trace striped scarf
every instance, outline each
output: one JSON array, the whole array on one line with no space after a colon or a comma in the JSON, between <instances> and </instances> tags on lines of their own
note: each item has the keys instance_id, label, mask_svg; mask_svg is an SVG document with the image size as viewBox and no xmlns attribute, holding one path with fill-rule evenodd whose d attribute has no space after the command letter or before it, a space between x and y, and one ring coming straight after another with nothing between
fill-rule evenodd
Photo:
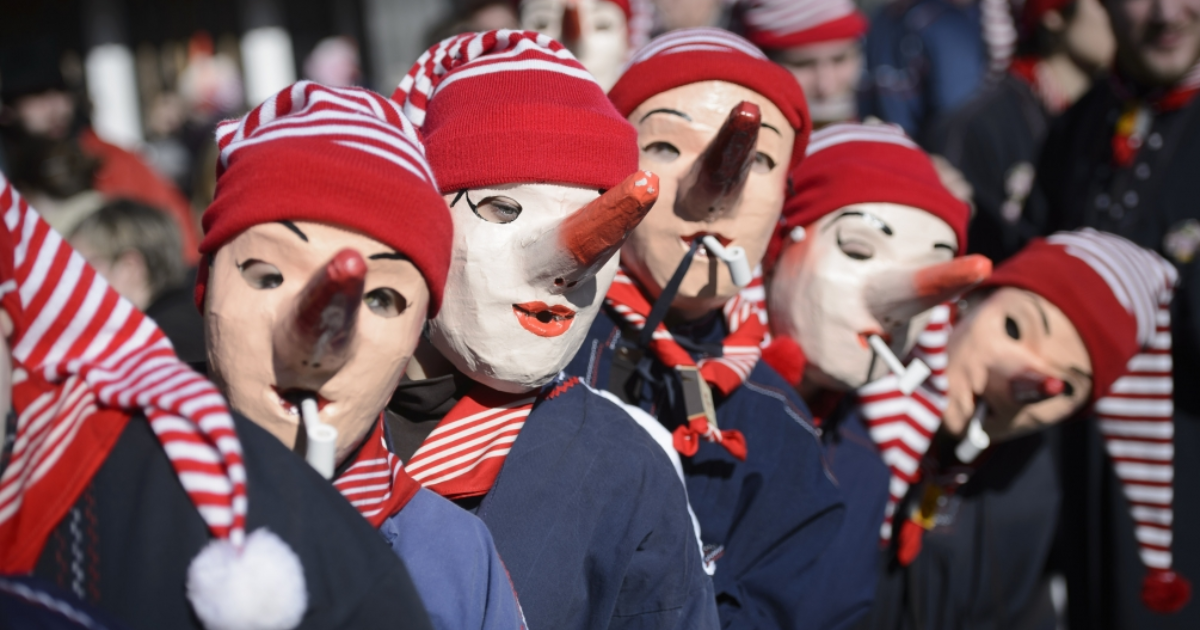
<instances>
[{"instance_id":1,"label":"striped scarf","mask_svg":"<svg viewBox=\"0 0 1200 630\"><path fill-rule=\"evenodd\" d=\"M492 488L506 458L538 399L537 393L512 394L498 391L477 383L447 414L414 454L405 467L409 475L424 487L452 500L484 495ZM575 384L573 379L555 389L552 395L557 395L559 389Z\"/></svg>"},{"instance_id":2,"label":"striped scarf","mask_svg":"<svg viewBox=\"0 0 1200 630\"><path fill-rule=\"evenodd\" d=\"M899 391L897 375L889 374L858 389L860 410L870 435L891 473L884 521L881 526L880 537L883 544L891 540L895 509L910 488L921 476L920 465L941 422L946 405L948 383L945 373L947 362L946 348L951 328L951 308L947 303L933 308L929 323L919 336L911 356L925 362L932 370L931 376L908 396Z\"/></svg>"},{"instance_id":3,"label":"striped scarf","mask_svg":"<svg viewBox=\"0 0 1200 630\"><path fill-rule=\"evenodd\" d=\"M1136 96L1137 91L1131 82L1114 72L1111 76L1111 84L1116 94L1125 103L1115 125L1111 145L1113 163L1118 167L1126 168L1132 165L1140 148L1146 140L1156 114L1178 111L1190 103L1200 89L1200 64L1196 64L1176 85L1156 90L1144 96Z\"/></svg>"},{"instance_id":4,"label":"striped scarf","mask_svg":"<svg viewBox=\"0 0 1200 630\"><path fill-rule=\"evenodd\" d=\"M761 308L762 285L760 281L743 290L724 305L722 312L730 331L722 343L722 356L706 357L697 361L677 342L664 324L660 323L653 333L649 348L664 365L671 368L696 366L703 380L726 397L743 384L762 356L762 346L767 339L766 311ZM623 269L619 269L606 297L606 303L633 328L640 331L653 307L639 288ZM723 444L737 459L745 459L745 440L739 431L721 430L697 419L689 418L689 422L676 429L675 443L677 450L686 455L694 455L698 446L697 439Z\"/></svg>"},{"instance_id":5,"label":"striped scarf","mask_svg":"<svg viewBox=\"0 0 1200 630\"><path fill-rule=\"evenodd\" d=\"M0 573L18 573L31 571L50 533L80 495L108 455L132 414L144 414L183 486L214 538L227 539L239 550L244 545L247 501L242 452L227 405L214 386L177 359L169 342L155 324L119 295L29 207L1 175L0 205L5 223L0 233L0 303L16 325L10 339L14 368L13 409L18 417L12 455L0 479Z\"/></svg>"},{"instance_id":6,"label":"striped scarf","mask_svg":"<svg viewBox=\"0 0 1200 630\"><path fill-rule=\"evenodd\" d=\"M374 527L380 528L387 519L401 511L421 487L406 472L402 463L387 447L384 435L384 417L381 413L379 419L359 450L352 464L333 481L334 485L343 495Z\"/></svg>"}]
</instances>

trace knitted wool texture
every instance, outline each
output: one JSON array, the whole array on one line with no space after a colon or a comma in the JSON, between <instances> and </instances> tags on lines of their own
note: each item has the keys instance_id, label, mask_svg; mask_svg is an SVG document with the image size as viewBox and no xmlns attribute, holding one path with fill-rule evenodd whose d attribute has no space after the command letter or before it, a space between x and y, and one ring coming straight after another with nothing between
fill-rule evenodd
<instances>
[{"instance_id":1,"label":"knitted wool texture","mask_svg":"<svg viewBox=\"0 0 1200 630\"><path fill-rule=\"evenodd\" d=\"M753 0L746 3L742 14L746 38L761 48L769 50L785 49L831 41L861 38L866 34L868 25L867 19L850 0Z\"/></svg>"}]
</instances>

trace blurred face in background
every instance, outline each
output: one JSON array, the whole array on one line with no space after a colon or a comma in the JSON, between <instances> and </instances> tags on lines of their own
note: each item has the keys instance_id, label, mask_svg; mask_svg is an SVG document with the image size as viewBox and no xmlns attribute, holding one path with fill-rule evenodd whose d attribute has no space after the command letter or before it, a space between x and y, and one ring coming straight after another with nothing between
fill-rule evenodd
<instances>
[{"instance_id":1,"label":"blurred face in background","mask_svg":"<svg viewBox=\"0 0 1200 630\"><path fill-rule=\"evenodd\" d=\"M1101 4L1101 0L1076 0L1069 10L1048 12L1041 19L1042 26L1055 35L1060 44L1061 48L1075 65L1089 72L1094 72L1111 66L1116 47L1116 42L1108 16Z\"/></svg>"},{"instance_id":2,"label":"blurred face in background","mask_svg":"<svg viewBox=\"0 0 1200 630\"><path fill-rule=\"evenodd\" d=\"M653 0L654 5L663 24L663 31L695 27L712 26L716 24L721 15L722 5L722 0Z\"/></svg>"},{"instance_id":3,"label":"blurred face in background","mask_svg":"<svg viewBox=\"0 0 1200 630\"><path fill-rule=\"evenodd\" d=\"M68 135L75 112L75 104L70 94L60 90L50 90L41 93L28 95L15 99L12 107L13 113L25 131L32 135L56 140L64 138Z\"/></svg>"},{"instance_id":4,"label":"blurred face in background","mask_svg":"<svg viewBox=\"0 0 1200 630\"><path fill-rule=\"evenodd\" d=\"M1171 85L1184 77L1200 56L1200 0L1106 0L1106 6L1117 41L1117 61L1121 69L1133 79L1146 86Z\"/></svg>"},{"instance_id":5,"label":"blurred face in background","mask_svg":"<svg viewBox=\"0 0 1200 630\"><path fill-rule=\"evenodd\" d=\"M856 91L863 69L863 58L860 39L844 39L807 45L773 52L772 58L792 73L803 89L813 121L819 125L856 119Z\"/></svg>"}]
</instances>

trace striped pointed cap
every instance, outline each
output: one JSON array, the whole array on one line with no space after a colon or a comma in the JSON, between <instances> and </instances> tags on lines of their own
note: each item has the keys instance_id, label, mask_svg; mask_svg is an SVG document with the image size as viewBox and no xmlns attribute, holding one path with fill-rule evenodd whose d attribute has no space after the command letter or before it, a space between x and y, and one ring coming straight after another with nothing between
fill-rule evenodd
<instances>
[{"instance_id":1,"label":"striped pointed cap","mask_svg":"<svg viewBox=\"0 0 1200 630\"><path fill-rule=\"evenodd\" d=\"M454 36L439 43L422 54L391 96L422 132L430 164L444 193L514 183L561 183L604 189L613 188L639 167L635 130L615 110L592 75L557 41L533 31L500 30Z\"/></svg>"},{"instance_id":2,"label":"striped pointed cap","mask_svg":"<svg viewBox=\"0 0 1200 630\"><path fill-rule=\"evenodd\" d=\"M1089 229L1072 232L1060 232L1035 241L999 267L983 286L1020 288L1038 294L1062 310L1078 330L1091 359L1093 370L1092 402L1106 448L1132 510L1141 559L1150 571L1143 584L1142 601L1155 612L1175 612L1189 600L1191 590L1187 580L1172 571L1173 476L1173 379L1171 349L1170 306L1178 276L1174 267L1160 256L1118 236Z\"/></svg>"},{"instance_id":3,"label":"striped pointed cap","mask_svg":"<svg viewBox=\"0 0 1200 630\"><path fill-rule=\"evenodd\" d=\"M786 200L780 225L772 239L765 260L773 263L781 252L783 242L794 228L808 226L828 214L846 206L859 203L886 202L918 208L938 217L952 228L957 236L959 251L966 251L969 206L956 198L943 186L928 155L896 125L882 124L838 123L823 128L812 135L804 161L791 172L795 193Z\"/></svg>"},{"instance_id":4,"label":"striped pointed cap","mask_svg":"<svg viewBox=\"0 0 1200 630\"><path fill-rule=\"evenodd\" d=\"M216 134L219 151L216 196L201 220L206 234L199 250L207 257L251 226L284 220L321 222L358 232L391 247L409 259L422 274L431 293L430 317L438 311L449 266L452 235L450 214L440 194L415 127L391 100L364 89L326 87L308 80L286 87L241 118L219 124ZM201 264L196 289L197 306L203 311L208 264Z\"/></svg>"},{"instance_id":5,"label":"striped pointed cap","mask_svg":"<svg viewBox=\"0 0 1200 630\"><path fill-rule=\"evenodd\" d=\"M657 94L686 85L707 81L722 81L742 86L764 96L781 111L796 133L790 163L793 167L803 159L812 127L803 91L792 74L770 60L756 47L745 39L722 29L704 27L675 30L657 37L633 55L625 72L609 92L609 97L621 115L627 117L643 103Z\"/></svg>"},{"instance_id":6,"label":"striped pointed cap","mask_svg":"<svg viewBox=\"0 0 1200 630\"><path fill-rule=\"evenodd\" d=\"M117 293L18 194L0 174L0 305L15 324L9 340L13 369L12 410L17 415L14 449L0 479L0 573L31 572L50 534L80 496L108 456L132 415L143 415L157 437L181 484L214 540L198 557L213 556L207 549L233 547L234 555L256 555L265 536L284 557L278 576L293 568L300 573L292 576L303 589L303 572L294 554L270 532L260 530L246 536L248 501L242 448L227 404L214 385L179 360L161 329ZM214 610L219 618L245 628L259 621L237 617L238 611L222 607L221 597L201 603L189 592L198 616L210 627ZM238 583L263 587L263 597L279 597L275 584L257 585L252 575ZM281 619L298 622L304 611L302 602Z\"/></svg>"},{"instance_id":7,"label":"striped pointed cap","mask_svg":"<svg viewBox=\"0 0 1200 630\"><path fill-rule=\"evenodd\" d=\"M742 14L745 34L749 41L766 50L778 50L837 40L858 39L866 34L868 24L866 19L851 0L750 0L744 3Z\"/></svg>"}]
</instances>

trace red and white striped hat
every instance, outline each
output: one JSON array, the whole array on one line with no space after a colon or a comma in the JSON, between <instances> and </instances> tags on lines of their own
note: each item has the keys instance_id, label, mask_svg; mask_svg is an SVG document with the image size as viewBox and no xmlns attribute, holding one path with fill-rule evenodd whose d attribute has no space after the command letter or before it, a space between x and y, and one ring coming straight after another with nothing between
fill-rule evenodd
<instances>
[{"instance_id":1,"label":"red and white striped hat","mask_svg":"<svg viewBox=\"0 0 1200 630\"><path fill-rule=\"evenodd\" d=\"M1112 234L1086 229L1074 232L1059 232L1045 239L1037 239L997 269L983 287L1017 287L1038 294L1062 310L1078 330L1091 358L1093 373L1092 403L1110 459L1131 505L1141 559L1150 570L1143 584L1142 598L1147 607L1158 612L1172 612L1182 607L1191 595L1188 581L1171 570L1174 432L1170 305L1178 276L1174 267L1159 255Z\"/></svg>"},{"instance_id":2,"label":"red and white striped hat","mask_svg":"<svg viewBox=\"0 0 1200 630\"><path fill-rule=\"evenodd\" d=\"M206 257L253 225L284 220L318 222L340 226L370 236L407 257L421 272L431 293L430 317L438 311L449 266L453 226L415 128L389 99L364 89L327 87L304 80L280 91L238 120L221 122L216 133L219 152L216 195L201 219L206 234L199 249ZM196 290L197 306L203 311L208 264L200 264Z\"/></svg>"},{"instance_id":3,"label":"red and white striped hat","mask_svg":"<svg viewBox=\"0 0 1200 630\"><path fill-rule=\"evenodd\" d=\"M423 53L391 96L421 130L430 164L437 175L443 193L513 183L558 183L609 189L639 168L635 130L614 109L595 80L564 46L547 36L531 31L499 30L458 35L444 40Z\"/></svg>"},{"instance_id":4,"label":"red and white striped hat","mask_svg":"<svg viewBox=\"0 0 1200 630\"><path fill-rule=\"evenodd\" d=\"M742 18L747 39L761 48L768 50L778 50L837 40L856 39L863 37L867 33L868 21L851 0L750 0L744 3Z\"/></svg>"},{"instance_id":5,"label":"red and white striped hat","mask_svg":"<svg viewBox=\"0 0 1200 630\"><path fill-rule=\"evenodd\" d=\"M31 572L49 536L98 471L133 414L144 414L183 486L214 539L192 560L186 588L196 614L207 628L288 628L299 623L307 607L303 568L289 546L265 528L246 535L247 493L241 446L227 404L214 385L177 359L168 340L153 322L116 293L0 176L0 209L5 223L0 228L0 305L12 320L15 328L9 340L13 362L13 411L18 415L12 456L0 479L0 573Z\"/></svg>"},{"instance_id":6,"label":"red and white striped hat","mask_svg":"<svg viewBox=\"0 0 1200 630\"><path fill-rule=\"evenodd\" d=\"M785 203L780 225L769 245L765 261L772 264L781 252L783 242L794 228L808 226L828 214L848 205L873 202L888 202L919 208L941 219L955 231L960 251L965 251L970 208L951 194L942 184L928 155L896 125L884 124L837 123L813 133L804 163L793 169L791 176L795 192Z\"/></svg>"},{"instance_id":7,"label":"red and white striped hat","mask_svg":"<svg viewBox=\"0 0 1200 630\"><path fill-rule=\"evenodd\" d=\"M812 126L803 92L793 75L768 59L757 47L741 37L720 29L706 27L676 30L658 37L634 54L625 72L609 92L609 97L621 115L627 117L639 106L654 95L682 86L705 81L722 81L742 86L766 97L782 112L796 133L790 165L794 166L803 159Z\"/></svg>"}]
</instances>

